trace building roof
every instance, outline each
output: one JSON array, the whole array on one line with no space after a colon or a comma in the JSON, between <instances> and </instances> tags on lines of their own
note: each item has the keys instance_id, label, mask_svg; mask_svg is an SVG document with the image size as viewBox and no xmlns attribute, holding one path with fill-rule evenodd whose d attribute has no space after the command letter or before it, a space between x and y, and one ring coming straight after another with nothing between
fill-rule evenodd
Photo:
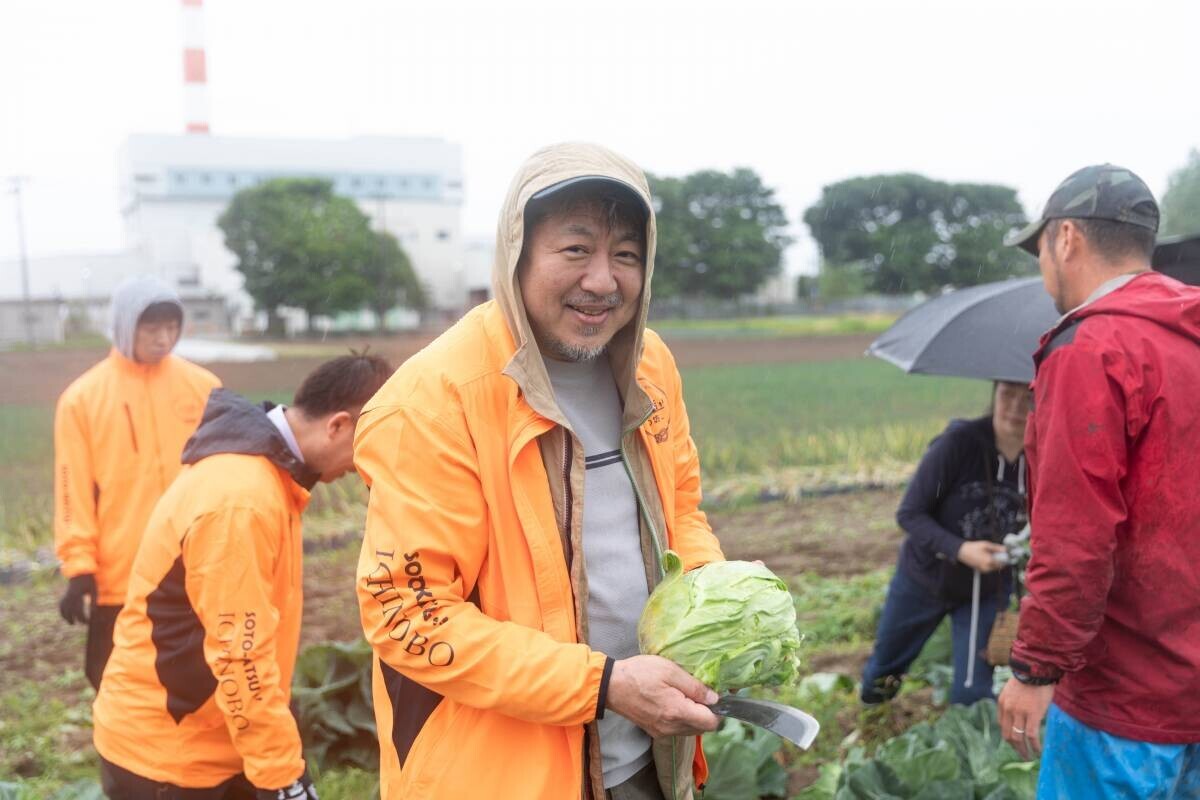
<instances>
[{"instance_id":1,"label":"building roof","mask_svg":"<svg viewBox=\"0 0 1200 800\"><path fill-rule=\"evenodd\" d=\"M122 161L133 165L164 166L274 168L287 170L303 168L326 171L376 170L381 171L432 171L461 178L461 146L444 140L433 138L366 136L343 139L309 139L234 137L189 134L171 135L138 135L129 136L118 153Z\"/></svg>"},{"instance_id":2,"label":"building roof","mask_svg":"<svg viewBox=\"0 0 1200 800\"><path fill-rule=\"evenodd\" d=\"M122 206L127 209L139 199L192 199L225 201L241 189L275 177L321 176L334 182L337 193L354 197L389 198L458 203L462 202L461 146L436 138L365 136L338 140L237 137L183 134L179 135L130 135L118 152L121 180Z\"/></svg>"}]
</instances>

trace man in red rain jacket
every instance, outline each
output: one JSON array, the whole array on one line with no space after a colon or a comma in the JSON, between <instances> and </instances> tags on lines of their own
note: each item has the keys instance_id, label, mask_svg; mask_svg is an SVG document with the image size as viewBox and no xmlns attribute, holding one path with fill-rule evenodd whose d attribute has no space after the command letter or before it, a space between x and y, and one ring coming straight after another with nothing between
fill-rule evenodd
<instances>
[{"instance_id":1,"label":"man in red rain jacket","mask_svg":"<svg viewBox=\"0 0 1200 800\"><path fill-rule=\"evenodd\" d=\"M1104 164L1074 172L1052 195L1041 218L1011 240L1037 255L1046 288L1064 317L1043 339L1035 359L1034 408L1025 436L1031 469L1032 561L1011 660L1014 675L999 699L1003 735L1024 754L1039 751L1042 717L1048 722L1038 797L1149 796L1175 798L1199 796L1200 779L1200 290L1149 270L1159 212L1149 188L1129 170Z\"/></svg>"}]
</instances>

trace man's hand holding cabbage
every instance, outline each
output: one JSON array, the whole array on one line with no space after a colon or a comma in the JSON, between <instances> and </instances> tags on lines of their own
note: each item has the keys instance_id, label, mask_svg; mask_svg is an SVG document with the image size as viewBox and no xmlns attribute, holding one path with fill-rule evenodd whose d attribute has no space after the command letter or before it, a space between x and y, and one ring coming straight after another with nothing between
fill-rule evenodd
<instances>
[{"instance_id":1,"label":"man's hand holding cabbage","mask_svg":"<svg viewBox=\"0 0 1200 800\"><path fill-rule=\"evenodd\" d=\"M607 707L631 720L652 736L686 735L715 730L720 720L707 707L716 702L719 692L763 685L782 685L794 682L798 675L800 638L797 630L794 602L786 584L759 562L731 561L713 562L684 574L679 556L669 550L663 558L666 576L649 598L639 624L639 641L643 655L615 662L610 680Z\"/></svg>"}]
</instances>

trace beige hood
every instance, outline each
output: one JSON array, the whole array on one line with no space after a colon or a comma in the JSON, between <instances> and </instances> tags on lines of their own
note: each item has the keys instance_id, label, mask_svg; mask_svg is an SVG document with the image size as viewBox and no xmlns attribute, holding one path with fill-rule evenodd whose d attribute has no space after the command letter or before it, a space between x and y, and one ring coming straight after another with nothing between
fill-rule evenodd
<instances>
[{"instance_id":1,"label":"beige hood","mask_svg":"<svg viewBox=\"0 0 1200 800\"><path fill-rule=\"evenodd\" d=\"M524 236L525 207L532 197L542 190L569 180L584 177L604 177L624 183L643 199L647 208L645 276L639 307L633 319L612 338L608 353L615 380L624 403L624 422L627 430L643 421L652 406L649 398L636 384L636 369L641 356L643 335L649 308L656 242L656 223L650 191L644 173L629 160L601 146L581 143L563 143L538 150L523 164L512 182L499 219L493 269L493 293L506 319L517 350L504 371L519 384L533 410L560 424L567 425L565 417L557 406L541 354L528 321L518 285L517 268Z\"/></svg>"}]
</instances>

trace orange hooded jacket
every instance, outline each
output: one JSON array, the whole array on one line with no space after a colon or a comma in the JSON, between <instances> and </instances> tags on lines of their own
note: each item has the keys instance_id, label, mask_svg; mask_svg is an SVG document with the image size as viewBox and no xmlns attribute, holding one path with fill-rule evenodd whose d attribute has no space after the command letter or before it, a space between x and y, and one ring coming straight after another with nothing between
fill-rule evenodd
<instances>
[{"instance_id":1,"label":"orange hooded jacket","mask_svg":"<svg viewBox=\"0 0 1200 800\"><path fill-rule=\"evenodd\" d=\"M359 565L358 591L363 628L377 655L374 682L383 799L457 800L485 795L502 800L561 800L604 796L595 725L606 655L586 645L587 588L582 555L583 450L559 409L515 284L526 202L535 192L573 177L603 175L625 182L650 205L647 181L636 166L605 149L585 145L562 145L535 154L515 180L500 221L494 273L495 300L481 305L401 368L364 409L356 433L356 466L371 488L366 535ZM624 406L622 452L641 510L644 567L651 583L659 579L657 553L670 546L692 567L724 558L700 506L700 470L674 361L660 338L645 329L656 230L652 214L647 225L646 287L637 316L610 342L609 359ZM670 800L686 800L708 772L695 738L655 740L653 750L660 786Z\"/></svg>"},{"instance_id":2,"label":"orange hooded jacket","mask_svg":"<svg viewBox=\"0 0 1200 800\"><path fill-rule=\"evenodd\" d=\"M186 466L153 511L133 567L128 598L115 626L113 655L107 665L93 711L95 747L103 758L140 776L189 788L213 787L241 772L259 789L278 789L296 780L305 772L300 735L288 705L302 615L302 545L300 516L316 478L295 456L263 410L226 389L213 392L200 427L182 455Z\"/></svg>"},{"instance_id":3,"label":"orange hooded jacket","mask_svg":"<svg viewBox=\"0 0 1200 800\"><path fill-rule=\"evenodd\" d=\"M182 447L195 430L210 391L221 385L218 378L205 369L171 354L154 366L133 361L131 340L127 354L115 346L107 357L75 380L59 398L55 421L54 523L56 551L64 576L95 574L100 605L121 605L124 601L130 569L147 521L155 504L179 472Z\"/></svg>"}]
</instances>

